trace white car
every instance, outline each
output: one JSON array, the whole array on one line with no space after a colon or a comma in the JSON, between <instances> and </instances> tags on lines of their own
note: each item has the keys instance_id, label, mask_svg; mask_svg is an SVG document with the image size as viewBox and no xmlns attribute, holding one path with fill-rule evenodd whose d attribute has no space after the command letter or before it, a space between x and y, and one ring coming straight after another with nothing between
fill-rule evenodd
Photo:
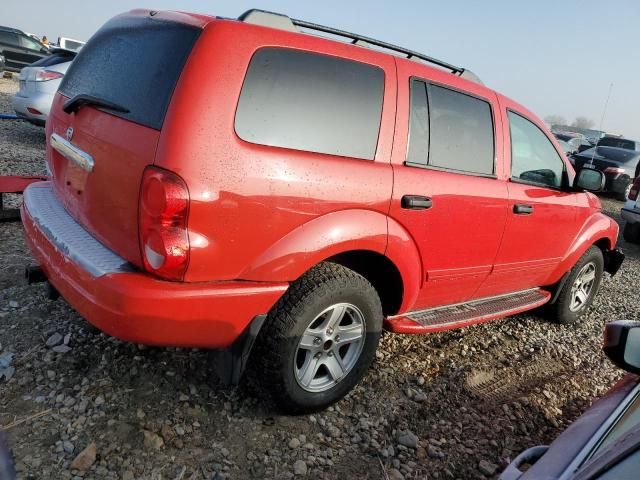
<instances>
[{"instance_id":1,"label":"white car","mask_svg":"<svg viewBox=\"0 0 640 480\"><path fill-rule=\"evenodd\" d=\"M12 97L11 101L12 107L16 112L17 116L37 125L44 126L47 118L56 92L66 72L77 52L64 49L52 49L52 54L22 69L19 76L20 88L17 94Z\"/></svg>"},{"instance_id":2,"label":"white car","mask_svg":"<svg viewBox=\"0 0 640 480\"><path fill-rule=\"evenodd\" d=\"M79 40L73 39L66 37L58 37L58 46L64 49L76 51L80 50L85 44L86 42Z\"/></svg>"},{"instance_id":3,"label":"white car","mask_svg":"<svg viewBox=\"0 0 640 480\"><path fill-rule=\"evenodd\" d=\"M626 222L623 232L623 236L626 241L633 243L640 243L640 176L638 176L632 184L625 204L622 209L621 214L622 217Z\"/></svg>"}]
</instances>

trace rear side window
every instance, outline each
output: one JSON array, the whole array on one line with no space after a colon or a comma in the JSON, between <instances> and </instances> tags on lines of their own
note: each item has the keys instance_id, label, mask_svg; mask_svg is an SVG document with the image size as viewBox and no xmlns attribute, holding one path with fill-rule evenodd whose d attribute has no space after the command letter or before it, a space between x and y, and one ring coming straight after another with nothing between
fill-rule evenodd
<instances>
[{"instance_id":1,"label":"rear side window","mask_svg":"<svg viewBox=\"0 0 640 480\"><path fill-rule=\"evenodd\" d=\"M424 81L412 80L411 91L409 142L407 156L407 164L427 166L462 172L489 175L494 174L494 134L492 112L488 102L465 94L435 85L427 85Z\"/></svg>"},{"instance_id":2,"label":"rear side window","mask_svg":"<svg viewBox=\"0 0 640 480\"><path fill-rule=\"evenodd\" d=\"M438 86L432 84L430 91L431 132L429 165L454 170L485 174L492 174L494 170L494 138L491 108L487 102L474 97Z\"/></svg>"},{"instance_id":3,"label":"rear side window","mask_svg":"<svg viewBox=\"0 0 640 480\"><path fill-rule=\"evenodd\" d=\"M235 119L235 129L238 136L244 140L252 143L362 159L374 159L381 119L384 84L384 72L377 67L334 57L281 48L264 48L255 53L250 63L241 93Z\"/></svg>"},{"instance_id":4,"label":"rear side window","mask_svg":"<svg viewBox=\"0 0 640 480\"><path fill-rule=\"evenodd\" d=\"M83 93L120 105L130 111L128 113L108 112L137 123L159 130L162 125L173 91L190 52L200 32L199 28L149 17L122 16L112 19L101 28L80 51L68 71L60 87L60 91L69 98Z\"/></svg>"},{"instance_id":5,"label":"rear side window","mask_svg":"<svg viewBox=\"0 0 640 480\"><path fill-rule=\"evenodd\" d=\"M410 109L410 120L409 139L407 155L407 163L421 165L427 165L429 152L429 108L426 83L413 79L411 83L410 100L411 104Z\"/></svg>"},{"instance_id":6,"label":"rear side window","mask_svg":"<svg viewBox=\"0 0 640 480\"><path fill-rule=\"evenodd\" d=\"M33 39L25 36L20 36L20 38L21 46L24 48L35 51L40 51L44 48L43 47L40 43Z\"/></svg>"}]
</instances>

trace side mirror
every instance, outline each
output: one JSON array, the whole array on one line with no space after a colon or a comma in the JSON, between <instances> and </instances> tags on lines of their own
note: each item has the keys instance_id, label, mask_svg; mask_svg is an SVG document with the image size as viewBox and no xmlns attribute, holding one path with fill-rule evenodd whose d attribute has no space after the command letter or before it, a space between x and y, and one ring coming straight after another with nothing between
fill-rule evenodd
<instances>
[{"instance_id":1,"label":"side mirror","mask_svg":"<svg viewBox=\"0 0 640 480\"><path fill-rule=\"evenodd\" d=\"M574 183L574 187L593 192L598 192L604 190L606 179L604 173L598 170L585 168L582 168L578 173Z\"/></svg>"},{"instance_id":2,"label":"side mirror","mask_svg":"<svg viewBox=\"0 0 640 480\"><path fill-rule=\"evenodd\" d=\"M619 367L631 373L640 373L640 322L628 320L618 320L605 325L605 329L603 350L612 362Z\"/></svg>"}]
</instances>

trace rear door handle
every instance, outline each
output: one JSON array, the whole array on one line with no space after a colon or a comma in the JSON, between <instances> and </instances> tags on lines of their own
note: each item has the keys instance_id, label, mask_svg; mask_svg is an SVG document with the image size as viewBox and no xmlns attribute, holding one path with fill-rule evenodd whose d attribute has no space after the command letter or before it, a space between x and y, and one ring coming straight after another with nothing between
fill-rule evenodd
<instances>
[{"instance_id":1,"label":"rear door handle","mask_svg":"<svg viewBox=\"0 0 640 480\"><path fill-rule=\"evenodd\" d=\"M529 215L533 213L534 209L534 207L530 205L526 204L515 204L513 208L513 212L516 214L523 215Z\"/></svg>"},{"instance_id":2,"label":"rear door handle","mask_svg":"<svg viewBox=\"0 0 640 480\"><path fill-rule=\"evenodd\" d=\"M424 196L416 195L404 195L401 200L401 207L407 209L412 209L421 210L428 209L432 207L432 199L428 197Z\"/></svg>"}]
</instances>

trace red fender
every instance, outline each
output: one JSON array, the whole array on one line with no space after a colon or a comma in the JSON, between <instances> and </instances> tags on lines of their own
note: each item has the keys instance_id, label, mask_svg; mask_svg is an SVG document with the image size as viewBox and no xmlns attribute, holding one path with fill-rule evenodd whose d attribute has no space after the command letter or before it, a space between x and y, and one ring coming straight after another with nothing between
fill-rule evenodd
<instances>
[{"instance_id":1,"label":"red fender","mask_svg":"<svg viewBox=\"0 0 640 480\"><path fill-rule=\"evenodd\" d=\"M389 233L388 244L385 254L397 267L403 280L403 298L398 314L411 310L416 301L424 279L422 264L417 245L411 235L397 222L389 217L388 228Z\"/></svg>"},{"instance_id":2,"label":"red fender","mask_svg":"<svg viewBox=\"0 0 640 480\"><path fill-rule=\"evenodd\" d=\"M619 228L618 224L611 218L599 212L587 219L574 241L552 276L552 282L559 280L562 275L571 269L579 259L586 251L589 248L598 241L605 239L607 240L607 249L612 250L616 244Z\"/></svg>"},{"instance_id":3,"label":"red fender","mask_svg":"<svg viewBox=\"0 0 640 480\"><path fill-rule=\"evenodd\" d=\"M358 209L333 212L315 219L295 229L273 245L244 270L240 278L246 280L279 282L295 280L315 265L326 259L341 253L366 250L386 255L398 269L403 281L403 298L400 312L407 311L414 304L421 286L422 268L416 244L406 230L395 221L378 212Z\"/></svg>"},{"instance_id":4,"label":"red fender","mask_svg":"<svg viewBox=\"0 0 640 480\"><path fill-rule=\"evenodd\" d=\"M314 219L298 227L275 243L250 264L242 273L240 278L247 280L279 282L295 280L315 265L324 260L340 253L356 250L368 250L384 254L387 243L387 218L384 214L370 210L353 209L333 212Z\"/></svg>"}]
</instances>

